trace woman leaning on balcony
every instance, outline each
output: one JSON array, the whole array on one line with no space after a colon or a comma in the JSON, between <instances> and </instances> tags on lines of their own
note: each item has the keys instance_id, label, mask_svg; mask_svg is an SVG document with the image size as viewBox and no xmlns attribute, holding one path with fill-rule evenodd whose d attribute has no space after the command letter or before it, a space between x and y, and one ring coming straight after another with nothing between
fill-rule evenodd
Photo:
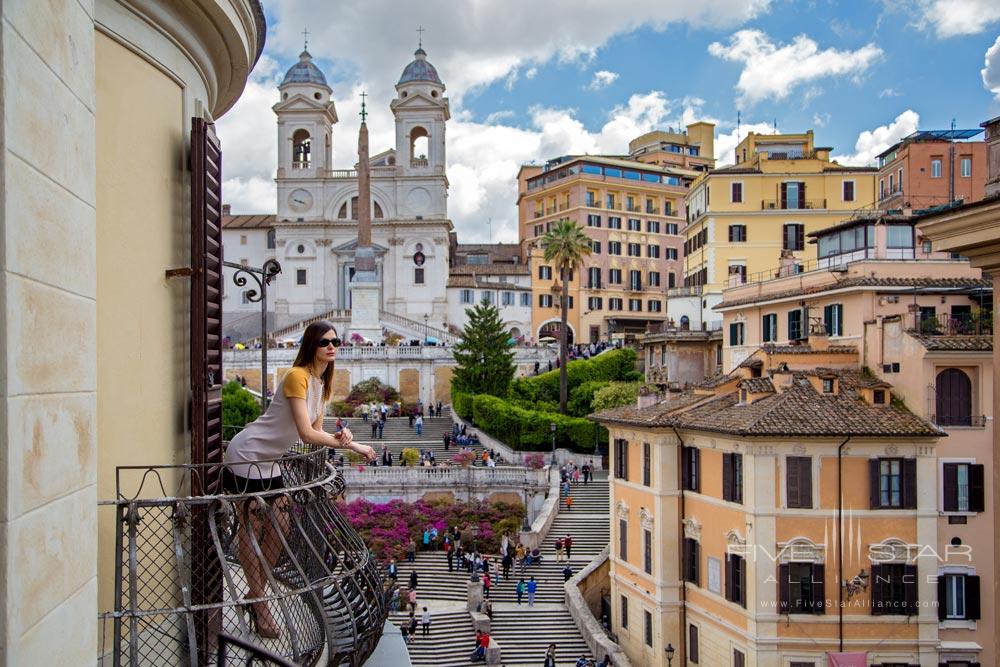
<instances>
[{"instance_id":1,"label":"woman leaning on balcony","mask_svg":"<svg viewBox=\"0 0 1000 667\"><path fill-rule=\"evenodd\" d=\"M274 460L283 456L297 439L309 444L333 448L340 447L348 448L373 462L376 454L370 446L354 442L351 431L347 427L333 434L323 431L323 416L332 392L335 360L340 340L332 324L325 321L318 321L308 326L303 335L301 345L293 365L276 387L273 400L264 413L233 438L226 449L223 482L226 492L234 494L256 493L280 490L283 486L280 470ZM240 524L239 557L248 582L248 599L264 597L266 579L261 561L256 558L247 524ZM250 523L269 567L273 567L280 552L281 540L272 523L258 517L256 511L240 514L250 517ZM265 601L247 607L258 634L263 637L276 638L279 634L279 629Z\"/></svg>"}]
</instances>

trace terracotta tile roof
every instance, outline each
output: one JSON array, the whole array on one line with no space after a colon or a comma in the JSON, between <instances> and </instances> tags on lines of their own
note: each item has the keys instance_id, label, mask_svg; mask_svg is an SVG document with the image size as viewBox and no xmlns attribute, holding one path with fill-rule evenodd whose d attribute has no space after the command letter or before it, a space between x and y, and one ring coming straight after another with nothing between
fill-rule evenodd
<instances>
[{"instance_id":1,"label":"terracotta tile roof","mask_svg":"<svg viewBox=\"0 0 1000 667\"><path fill-rule=\"evenodd\" d=\"M241 214L239 215L223 215L222 220L223 229L228 229L241 228L239 229L269 228L273 227L276 221L276 214Z\"/></svg>"},{"instance_id":2,"label":"terracotta tile roof","mask_svg":"<svg viewBox=\"0 0 1000 667\"><path fill-rule=\"evenodd\" d=\"M501 263L492 263L488 264L466 264L453 266L449 270L450 275L514 275L530 275L530 267L525 264Z\"/></svg>"},{"instance_id":3,"label":"terracotta tile roof","mask_svg":"<svg viewBox=\"0 0 1000 667\"><path fill-rule=\"evenodd\" d=\"M713 308L720 309L785 298L790 297L819 294L824 292L852 287L872 287L934 289L992 289L992 281L983 279L963 278L904 278L857 276L807 288L798 287L783 291L764 294L757 294L743 298L725 299Z\"/></svg>"},{"instance_id":4,"label":"terracotta tile roof","mask_svg":"<svg viewBox=\"0 0 1000 667\"><path fill-rule=\"evenodd\" d=\"M602 412L590 416L597 421L636 426L668 427L715 432L741 436L773 436L836 437L854 436L899 437L939 437L946 434L897 403L880 406L870 405L858 395L856 388L870 380L857 371L829 369L840 377L840 391L835 394L824 394L816 391L806 373L793 372L791 385L746 404L739 403L739 392L727 392L697 400L685 399L665 402L639 410L632 406Z\"/></svg>"},{"instance_id":5,"label":"terracotta tile roof","mask_svg":"<svg viewBox=\"0 0 1000 667\"><path fill-rule=\"evenodd\" d=\"M913 338L930 351L980 351L991 352L993 348L993 337L986 335L947 335L941 336L913 335Z\"/></svg>"},{"instance_id":6,"label":"terracotta tile roof","mask_svg":"<svg viewBox=\"0 0 1000 667\"><path fill-rule=\"evenodd\" d=\"M810 344L790 345L769 344L762 345L760 349L767 354L813 354L821 351L814 349ZM857 354L857 350L855 346L849 345L829 345L827 349L823 351L831 354Z\"/></svg>"},{"instance_id":7,"label":"terracotta tile roof","mask_svg":"<svg viewBox=\"0 0 1000 667\"><path fill-rule=\"evenodd\" d=\"M748 378L744 379L740 382L739 387L746 390L751 393L775 393L775 388L770 378L761 377L759 378Z\"/></svg>"},{"instance_id":8,"label":"terracotta tile roof","mask_svg":"<svg viewBox=\"0 0 1000 667\"><path fill-rule=\"evenodd\" d=\"M694 385L694 388L707 389L715 388L733 380L738 379L738 375L728 374L716 374Z\"/></svg>"},{"instance_id":9,"label":"terracotta tile roof","mask_svg":"<svg viewBox=\"0 0 1000 667\"><path fill-rule=\"evenodd\" d=\"M474 277L471 275L457 275L453 273L448 276L447 287L474 288L483 288L498 289L504 291L531 291L530 285L519 286L512 283L499 283L495 281L489 281L483 280L483 276L478 275Z\"/></svg>"}]
</instances>

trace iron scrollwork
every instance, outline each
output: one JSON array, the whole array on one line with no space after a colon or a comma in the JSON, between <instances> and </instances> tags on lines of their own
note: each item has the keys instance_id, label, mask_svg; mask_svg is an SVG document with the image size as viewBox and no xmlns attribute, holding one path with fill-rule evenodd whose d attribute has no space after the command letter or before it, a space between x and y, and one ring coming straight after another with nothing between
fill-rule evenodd
<instances>
[{"instance_id":1,"label":"iron scrollwork","mask_svg":"<svg viewBox=\"0 0 1000 667\"><path fill-rule=\"evenodd\" d=\"M268 371L267 364L268 345L267 330L267 287L276 276L281 273L281 264L273 258L265 261L260 268L247 266L242 264L230 262L224 262L224 266L235 269L233 281L236 286L242 288L248 284L248 277L253 279L258 288L244 291L244 295L249 303L261 303L261 397L262 407L265 411L268 405L267 386Z\"/></svg>"}]
</instances>

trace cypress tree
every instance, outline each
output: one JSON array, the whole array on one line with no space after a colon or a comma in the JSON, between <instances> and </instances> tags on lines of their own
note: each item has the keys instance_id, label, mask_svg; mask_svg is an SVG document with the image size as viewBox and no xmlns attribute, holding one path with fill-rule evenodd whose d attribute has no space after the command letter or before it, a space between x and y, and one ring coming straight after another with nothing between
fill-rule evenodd
<instances>
[{"instance_id":1,"label":"cypress tree","mask_svg":"<svg viewBox=\"0 0 1000 667\"><path fill-rule=\"evenodd\" d=\"M510 336L501 318L498 308L484 301L465 311L469 321L463 331L462 341L453 347L453 356L457 363L452 380L454 390L474 394L487 394L499 397L506 397L509 385L515 373L514 354L508 342Z\"/></svg>"}]
</instances>

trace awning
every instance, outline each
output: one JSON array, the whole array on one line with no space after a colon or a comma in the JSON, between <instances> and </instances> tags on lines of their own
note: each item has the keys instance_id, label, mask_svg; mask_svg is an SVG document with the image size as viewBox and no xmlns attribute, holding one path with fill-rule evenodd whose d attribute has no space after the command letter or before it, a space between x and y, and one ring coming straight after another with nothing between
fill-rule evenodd
<instances>
[{"instance_id":1,"label":"awning","mask_svg":"<svg viewBox=\"0 0 1000 667\"><path fill-rule=\"evenodd\" d=\"M868 667L867 652L828 652L829 663L829 667Z\"/></svg>"}]
</instances>

